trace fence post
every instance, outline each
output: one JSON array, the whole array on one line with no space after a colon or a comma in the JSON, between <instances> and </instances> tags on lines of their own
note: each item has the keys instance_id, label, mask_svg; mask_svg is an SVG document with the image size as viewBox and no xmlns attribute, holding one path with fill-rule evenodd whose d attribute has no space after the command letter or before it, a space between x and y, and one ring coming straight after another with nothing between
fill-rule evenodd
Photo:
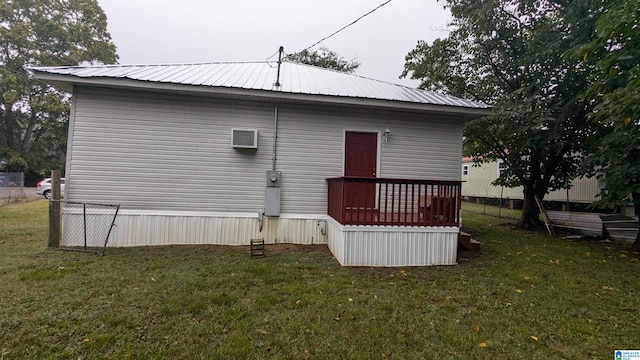
<instances>
[{"instance_id":1,"label":"fence post","mask_svg":"<svg viewBox=\"0 0 640 360\"><path fill-rule=\"evenodd\" d=\"M86 208L86 203L83 203L83 219L84 237L84 248L86 251L87 247L87 227Z\"/></svg>"},{"instance_id":2,"label":"fence post","mask_svg":"<svg viewBox=\"0 0 640 360\"><path fill-rule=\"evenodd\" d=\"M500 198L499 204L498 217L501 218L501 210L503 202L503 192L504 188L502 185L501 189Z\"/></svg>"},{"instance_id":3,"label":"fence post","mask_svg":"<svg viewBox=\"0 0 640 360\"><path fill-rule=\"evenodd\" d=\"M486 209L488 197L488 191L489 190L485 189L485 194L484 203L483 214L486 215Z\"/></svg>"},{"instance_id":4,"label":"fence post","mask_svg":"<svg viewBox=\"0 0 640 360\"><path fill-rule=\"evenodd\" d=\"M20 193L20 197L22 198L26 197L26 194L24 190L24 173L22 172L19 173Z\"/></svg>"},{"instance_id":5,"label":"fence post","mask_svg":"<svg viewBox=\"0 0 640 360\"><path fill-rule=\"evenodd\" d=\"M60 190L60 170L52 170L51 175L52 180L51 183L52 198L49 203L49 232L48 247L53 248L59 247L61 236L61 213Z\"/></svg>"}]
</instances>

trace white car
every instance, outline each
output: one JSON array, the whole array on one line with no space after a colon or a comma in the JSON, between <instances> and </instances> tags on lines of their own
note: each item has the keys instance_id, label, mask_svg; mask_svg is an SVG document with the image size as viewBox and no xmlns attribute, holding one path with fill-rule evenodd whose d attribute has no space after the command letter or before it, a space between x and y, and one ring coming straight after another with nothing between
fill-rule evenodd
<instances>
[{"instance_id":1,"label":"white car","mask_svg":"<svg viewBox=\"0 0 640 360\"><path fill-rule=\"evenodd\" d=\"M46 178L37 183L37 188L36 190L37 194L42 195L47 199L51 199L52 195L51 187L51 183L52 179L50 178ZM60 178L61 197L64 192L65 186L65 178Z\"/></svg>"}]
</instances>

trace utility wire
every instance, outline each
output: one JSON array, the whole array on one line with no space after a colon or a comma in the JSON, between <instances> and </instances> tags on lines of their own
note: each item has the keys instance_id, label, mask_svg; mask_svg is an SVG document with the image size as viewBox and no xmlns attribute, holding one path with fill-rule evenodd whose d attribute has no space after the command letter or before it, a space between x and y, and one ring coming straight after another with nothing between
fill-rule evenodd
<instances>
[{"instance_id":1,"label":"utility wire","mask_svg":"<svg viewBox=\"0 0 640 360\"><path fill-rule=\"evenodd\" d=\"M377 7L362 15L355 20L329 35L319 40L313 44L300 51L303 52L310 49L324 41L330 38L356 23L363 18L371 14L389 3L394 0L388 0L383 3L377 6ZM275 68L269 64L269 60L275 56L279 52L277 51L267 58L265 62L271 67ZM291 56L293 54L285 54L285 59Z\"/></svg>"},{"instance_id":2,"label":"utility wire","mask_svg":"<svg viewBox=\"0 0 640 360\"><path fill-rule=\"evenodd\" d=\"M280 50L278 50L270 56L265 60L265 63L271 67L271 68L275 68L276 67L270 65L269 60L279 53Z\"/></svg>"},{"instance_id":3,"label":"utility wire","mask_svg":"<svg viewBox=\"0 0 640 360\"><path fill-rule=\"evenodd\" d=\"M265 60L267 62L272 58L279 53L280 50L278 50L271 55Z\"/></svg>"},{"instance_id":4,"label":"utility wire","mask_svg":"<svg viewBox=\"0 0 640 360\"><path fill-rule=\"evenodd\" d=\"M303 52L312 48L317 45L323 41L328 39L339 33L348 27L349 27L353 25L363 18L371 14L380 8L386 5L392 1L393 0L387 0L387 1L379 5L375 8L359 17L357 19L341 28L333 33L321 39L310 46L306 48L299 52Z\"/></svg>"},{"instance_id":5,"label":"utility wire","mask_svg":"<svg viewBox=\"0 0 640 360\"><path fill-rule=\"evenodd\" d=\"M21 76L25 76L30 80L40 83L45 86L50 88L50 84L47 83L30 75L30 70L24 67L22 68L26 71L24 73L10 67L6 65L0 65L0 67L1 67L17 75Z\"/></svg>"}]
</instances>

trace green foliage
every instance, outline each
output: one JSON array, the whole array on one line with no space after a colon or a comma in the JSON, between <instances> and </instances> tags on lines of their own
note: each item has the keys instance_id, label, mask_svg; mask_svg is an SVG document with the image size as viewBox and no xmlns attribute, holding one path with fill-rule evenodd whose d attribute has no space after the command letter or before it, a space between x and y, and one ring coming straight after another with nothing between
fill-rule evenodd
<instances>
[{"instance_id":1,"label":"green foliage","mask_svg":"<svg viewBox=\"0 0 640 360\"><path fill-rule=\"evenodd\" d=\"M637 209L640 210L640 65L640 7L640 0L619 1L605 0L606 11L599 18L591 41L575 48L570 54L583 66L593 68L593 81L584 98L597 103L591 118L606 126L604 140L594 150L595 154L588 159L588 167L604 180L605 186L601 195L601 203L610 206L628 204L630 194L634 194Z\"/></svg>"},{"instance_id":2,"label":"green foliage","mask_svg":"<svg viewBox=\"0 0 640 360\"><path fill-rule=\"evenodd\" d=\"M598 0L567 2L540 0L446 0L446 5L453 14L452 29L447 39L433 41L431 45L421 42L406 58L404 75L421 80L423 87L494 104L494 114L471 122L465 126L465 152L478 163L501 159L508 167L494 184L512 187L523 186L525 202L520 226L530 226L538 217L532 198L536 195L542 199L549 191L567 187L578 174L583 158L597 139L598 125L586 119L594 104L580 97L589 83L590 68L577 66L575 62L562 56L566 49L588 41L600 9Z\"/></svg>"},{"instance_id":3,"label":"green foliage","mask_svg":"<svg viewBox=\"0 0 640 360\"><path fill-rule=\"evenodd\" d=\"M361 64L356 60L343 60L345 59L336 53L324 47L322 47L317 50L311 51L307 49L287 56L286 59L292 62L306 64L334 70L347 73L353 73Z\"/></svg>"},{"instance_id":4,"label":"green foliage","mask_svg":"<svg viewBox=\"0 0 640 360\"><path fill-rule=\"evenodd\" d=\"M0 157L8 157L10 161L10 171L45 173L54 168L63 169L66 147L66 137L69 109L69 96L31 78L27 68L31 66L48 65L77 65L83 63L114 63L117 59L115 48L106 29L107 19L96 0L66 0L60 1L38 0L11 0L0 3Z\"/></svg>"},{"instance_id":5,"label":"green foliage","mask_svg":"<svg viewBox=\"0 0 640 360\"><path fill-rule=\"evenodd\" d=\"M627 205L630 201L630 195L633 193L640 193L640 126L636 125L631 125L616 127L606 135L600 144L599 149L589 160L589 161L601 166L595 168L598 176L603 179L605 185L600 195L600 203L607 206L613 207L619 205Z\"/></svg>"}]
</instances>

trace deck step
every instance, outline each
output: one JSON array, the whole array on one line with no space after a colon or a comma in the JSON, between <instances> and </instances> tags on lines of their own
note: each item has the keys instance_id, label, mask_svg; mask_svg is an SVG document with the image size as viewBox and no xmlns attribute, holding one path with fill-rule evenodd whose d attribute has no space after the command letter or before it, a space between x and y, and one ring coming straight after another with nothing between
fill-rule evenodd
<instances>
[{"instance_id":1,"label":"deck step","mask_svg":"<svg viewBox=\"0 0 640 360\"><path fill-rule=\"evenodd\" d=\"M250 253L252 257L259 256L264 256L265 247L265 243L264 239L251 239L250 242Z\"/></svg>"},{"instance_id":2,"label":"deck step","mask_svg":"<svg viewBox=\"0 0 640 360\"><path fill-rule=\"evenodd\" d=\"M458 238L458 243L464 248L469 251L480 251L481 249L481 243L478 241L472 238L470 234L464 232L460 232Z\"/></svg>"}]
</instances>

